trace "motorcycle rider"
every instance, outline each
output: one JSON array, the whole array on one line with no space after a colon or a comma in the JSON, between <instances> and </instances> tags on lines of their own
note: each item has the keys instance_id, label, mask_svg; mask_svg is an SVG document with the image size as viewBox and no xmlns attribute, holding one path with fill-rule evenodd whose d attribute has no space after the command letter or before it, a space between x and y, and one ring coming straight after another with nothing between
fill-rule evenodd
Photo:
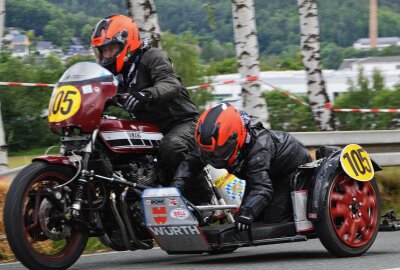
<instances>
[{"instance_id":1,"label":"motorcycle rider","mask_svg":"<svg viewBox=\"0 0 400 270\"><path fill-rule=\"evenodd\" d=\"M197 144L197 149L188 155L178 168L173 181L171 185L184 190L184 184L196 180L192 178L208 164L216 168L224 168L236 176L246 181L245 193L238 213L235 219L236 229L240 231L249 229L253 221L263 221L269 223L292 221L292 212L290 181L295 173L298 166L311 161L308 150L296 139L287 132L269 130L263 127L260 122L250 127L250 119L247 113L240 112L233 106L227 103L221 103L209 109L202 113L196 126L195 137Z\"/></svg>"},{"instance_id":2,"label":"motorcycle rider","mask_svg":"<svg viewBox=\"0 0 400 270\"><path fill-rule=\"evenodd\" d=\"M141 39L137 25L132 18L122 15L113 15L102 19L95 25L91 37L92 46L98 63L116 75L119 81L119 92L124 93L121 97L121 103L127 111L133 113L138 120L154 123L160 127L163 137L159 145L160 163L160 177L163 185L168 186L178 166L189 151L193 149L195 145L193 136L196 122L199 114L198 108L191 99L179 76L174 71L171 61L162 50L150 47L148 39ZM211 199L208 185L202 177L197 183L189 186L185 195L195 204L207 202Z\"/></svg>"}]
</instances>

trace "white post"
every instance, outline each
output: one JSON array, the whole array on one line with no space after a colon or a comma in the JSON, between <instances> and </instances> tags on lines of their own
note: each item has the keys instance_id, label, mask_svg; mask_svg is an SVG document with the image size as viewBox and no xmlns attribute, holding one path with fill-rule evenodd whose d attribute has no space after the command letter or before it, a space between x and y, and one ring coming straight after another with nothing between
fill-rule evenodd
<instances>
[{"instance_id":1,"label":"white post","mask_svg":"<svg viewBox=\"0 0 400 270\"><path fill-rule=\"evenodd\" d=\"M158 18L155 5L153 0L127 0L127 7L129 16L133 18L137 24L139 31L141 37L147 37L151 39L151 45L157 48L161 48L161 44L160 40L161 36L161 32L160 27L158 22Z\"/></svg>"},{"instance_id":2,"label":"white post","mask_svg":"<svg viewBox=\"0 0 400 270\"><path fill-rule=\"evenodd\" d=\"M307 77L308 94L315 124L320 130L325 131L335 130L335 125L333 112L331 109L331 104L326 89L325 83L322 72L320 57L320 32L317 8L317 0L297 0L300 21L301 43L301 51L303 63L306 71Z\"/></svg>"},{"instance_id":3,"label":"white post","mask_svg":"<svg viewBox=\"0 0 400 270\"><path fill-rule=\"evenodd\" d=\"M231 0L232 4L233 24L236 54L238 60L239 72L242 78L251 77L255 77L259 78L260 69L259 60L259 51L255 19L254 0ZM260 81L250 81L243 84L242 87L243 109L249 114L253 123L260 121L265 127L269 128L269 120L266 101L262 96Z\"/></svg>"},{"instance_id":4,"label":"white post","mask_svg":"<svg viewBox=\"0 0 400 270\"><path fill-rule=\"evenodd\" d=\"M7 169L8 162L7 157L7 150L6 145L5 136L2 118L1 109L1 102L0 105L0 172Z\"/></svg>"},{"instance_id":5,"label":"white post","mask_svg":"<svg viewBox=\"0 0 400 270\"><path fill-rule=\"evenodd\" d=\"M5 0L0 0L0 49L1 51L3 40L4 29L5 13Z\"/></svg>"}]
</instances>

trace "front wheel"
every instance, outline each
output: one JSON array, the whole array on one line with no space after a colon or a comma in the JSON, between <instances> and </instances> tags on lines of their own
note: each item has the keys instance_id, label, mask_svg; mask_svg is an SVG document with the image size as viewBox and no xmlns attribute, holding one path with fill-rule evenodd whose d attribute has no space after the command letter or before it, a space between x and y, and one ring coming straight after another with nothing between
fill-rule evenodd
<instances>
[{"instance_id":1,"label":"front wheel","mask_svg":"<svg viewBox=\"0 0 400 270\"><path fill-rule=\"evenodd\" d=\"M320 240L327 250L337 257L344 257L359 256L368 250L374 242L379 229L380 215L380 194L375 179L363 182L352 179L343 172L340 172L330 184L327 193L325 203L325 208L320 222L316 224L318 233Z\"/></svg>"},{"instance_id":2,"label":"front wheel","mask_svg":"<svg viewBox=\"0 0 400 270\"><path fill-rule=\"evenodd\" d=\"M66 182L73 177L74 173L73 169L67 166L42 162L35 162L22 170L13 181L7 194L4 210L4 217L6 234L10 246L16 257L29 269L51 270L58 269L66 269L72 265L81 255L87 242L88 236L88 232L86 228L70 222L62 218L64 211L59 203L46 194L47 190Z\"/></svg>"}]
</instances>

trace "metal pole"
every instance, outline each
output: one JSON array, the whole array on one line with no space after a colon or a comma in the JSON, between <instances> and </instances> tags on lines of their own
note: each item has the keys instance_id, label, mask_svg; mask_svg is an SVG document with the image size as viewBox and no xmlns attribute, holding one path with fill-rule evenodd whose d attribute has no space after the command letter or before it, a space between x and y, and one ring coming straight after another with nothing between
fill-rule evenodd
<instances>
[{"instance_id":1,"label":"metal pole","mask_svg":"<svg viewBox=\"0 0 400 270\"><path fill-rule=\"evenodd\" d=\"M1 108L1 102L0 105L0 172L9 168L7 167L8 163L7 156L7 151L5 137L4 128L2 119Z\"/></svg>"},{"instance_id":2,"label":"metal pole","mask_svg":"<svg viewBox=\"0 0 400 270\"><path fill-rule=\"evenodd\" d=\"M5 18L5 0L0 0L0 50L1 50L3 43L4 26Z\"/></svg>"}]
</instances>

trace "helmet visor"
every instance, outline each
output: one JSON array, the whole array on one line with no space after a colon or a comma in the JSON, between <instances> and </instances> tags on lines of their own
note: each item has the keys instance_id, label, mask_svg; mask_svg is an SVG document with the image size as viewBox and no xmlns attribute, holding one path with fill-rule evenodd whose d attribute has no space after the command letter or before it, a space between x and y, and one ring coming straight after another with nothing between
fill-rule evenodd
<instances>
[{"instance_id":1,"label":"helmet visor","mask_svg":"<svg viewBox=\"0 0 400 270\"><path fill-rule=\"evenodd\" d=\"M214 150L213 151L209 151L202 149L201 150L201 157L205 163L207 163L211 165L216 168L221 168L225 167L231 157L235 151L237 143L237 138L236 134L234 134L221 146L216 146Z\"/></svg>"},{"instance_id":2,"label":"helmet visor","mask_svg":"<svg viewBox=\"0 0 400 270\"><path fill-rule=\"evenodd\" d=\"M123 49L123 44L117 42L113 42L101 46L95 47L93 48L97 62L101 64L103 66L107 66L115 62L116 59Z\"/></svg>"}]
</instances>

